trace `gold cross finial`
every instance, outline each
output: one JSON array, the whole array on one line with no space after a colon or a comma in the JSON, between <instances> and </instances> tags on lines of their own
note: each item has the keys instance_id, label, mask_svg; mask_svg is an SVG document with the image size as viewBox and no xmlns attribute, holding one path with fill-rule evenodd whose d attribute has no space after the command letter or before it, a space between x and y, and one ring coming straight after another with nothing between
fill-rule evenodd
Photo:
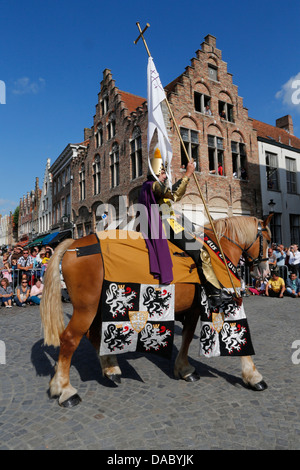
<instances>
[{"instance_id":1,"label":"gold cross finial","mask_svg":"<svg viewBox=\"0 0 300 470\"><path fill-rule=\"evenodd\" d=\"M148 48L147 44L143 35L146 30L150 27L150 24L148 22L143 30L142 30L140 26L139 22L136 23L139 30L140 34L136 40L135 39L134 44L138 44L137 43L141 37L143 41L147 52L149 57L151 56L150 52Z\"/></svg>"}]
</instances>

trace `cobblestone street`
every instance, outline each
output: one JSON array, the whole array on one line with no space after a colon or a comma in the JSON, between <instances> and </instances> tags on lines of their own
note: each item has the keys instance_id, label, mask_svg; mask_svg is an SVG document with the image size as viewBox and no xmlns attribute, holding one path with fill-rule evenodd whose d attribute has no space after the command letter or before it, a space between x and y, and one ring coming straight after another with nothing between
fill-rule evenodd
<instances>
[{"instance_id":1,"label":"cobblestone street","mask_svg":"<svg viewBox=\"0 0 300 470\"><path fill-rule=\"evenodd\" d=\"M66 409L59 407L56 399L49 399L48 386L58 354L58 349L43 346L39 309L35 306L0 310L0 339L6 345L6 364L0 364L0 449L52 449L147 450L256 449L300 449L300 379L297 349L292 349L292 344L298 340L300 346L300 299L276 299L261 297L250 297L243 300L256 353L254 361L269 387L265 392L254 392L244 386L241 378L240 360L236 358L224 358L204 359L199 357L199 326L190 349L190 360L196 367L201 376L200 382L192 383L174 380L172 370L175 354L181 339L181 323L176 323L174 352L172 361L140 354L119 356L119 362L123 373L122 384L115 386L102 376L98 358L90 343L84 338L73 357L71 371L71 381L83 400L76 408ZM70 304L64 304L67 322L72 308Z\"/></svg>"}]
</instances>

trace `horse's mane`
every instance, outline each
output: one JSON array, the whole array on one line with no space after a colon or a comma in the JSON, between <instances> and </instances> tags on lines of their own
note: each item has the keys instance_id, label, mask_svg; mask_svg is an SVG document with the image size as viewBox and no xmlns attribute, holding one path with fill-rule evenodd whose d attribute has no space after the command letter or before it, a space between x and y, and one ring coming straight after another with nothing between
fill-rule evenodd
<instances>
[{"instance_id":1,"label":"horse's mane","mask_svg":"<svg viewBox=\"0 0 300 470\"><path fill-rule=\"evenodd\" d=\"M220 239L225 235L234 241L238 241L242 244L249 244L253 241L256 236L258 227L258 219L254 217L246 216L235 216L219 219L214 221L214 226L219 239ZM211 227L210 224L205 227Z\"/></svg>"}]
</instances>

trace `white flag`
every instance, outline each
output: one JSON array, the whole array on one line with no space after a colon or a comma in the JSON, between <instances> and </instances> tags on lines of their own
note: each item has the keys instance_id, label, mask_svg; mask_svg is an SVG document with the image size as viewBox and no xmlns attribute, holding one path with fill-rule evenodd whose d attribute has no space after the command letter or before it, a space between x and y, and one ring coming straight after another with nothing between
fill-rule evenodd
<instances>
[{"instance_id":1,"label":"white flag","mask_svg":"<svg viewBox=\"0 0 300 470\"><path fill-rule=\"evenodd\" d=\"M157 129L158 141L158 146L160 150L164 166L168 170L166 171L168 178L170 186L171 184L171 170L172 150L164 120L162 111L161 104L166 98L166 96L160 80L159 74L156 70L152 57L149 57L148 61L147 78L148 118L148 157L150 161L149 155L150 145L156 128Z\"/></svg>"}]
</instances>

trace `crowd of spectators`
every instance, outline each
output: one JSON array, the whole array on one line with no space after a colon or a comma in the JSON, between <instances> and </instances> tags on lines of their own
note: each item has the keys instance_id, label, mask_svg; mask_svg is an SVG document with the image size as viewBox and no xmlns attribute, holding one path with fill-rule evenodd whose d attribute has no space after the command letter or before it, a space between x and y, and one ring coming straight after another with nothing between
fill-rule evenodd
<instances>
[{"instance_id":1,"label":"crowd of spectators","mask_svg":"<svg viewBox=\"0 0 300 470\"><path fill-rule=\"evenodd\" d=\"M25 308L27 304L38 305L42 296L43 286L43 279L49 261L53 253L53 249L49 246L40 247L36 246L30 248L17 245L13 249L6 251L0 250L0 305L10 309L14 305Z\"/></svg>"},{"instance_id":2,"label":"crowd of spectators","mask_svg":"<svg viewBox=\"0 0 300 470\"><path fill-rule=\"evenodd\" d=\"M289 247L286 247L282 244L272 244L268 251L270 274L269 278L262 281L255 281L253 286L248 288L250 294L255 295L264 295L268 297L272 297L283 298L283 296L289 296L295 298L300 298L300 253L298 245L294 244Z\"/></svg>"}]
</instances>

